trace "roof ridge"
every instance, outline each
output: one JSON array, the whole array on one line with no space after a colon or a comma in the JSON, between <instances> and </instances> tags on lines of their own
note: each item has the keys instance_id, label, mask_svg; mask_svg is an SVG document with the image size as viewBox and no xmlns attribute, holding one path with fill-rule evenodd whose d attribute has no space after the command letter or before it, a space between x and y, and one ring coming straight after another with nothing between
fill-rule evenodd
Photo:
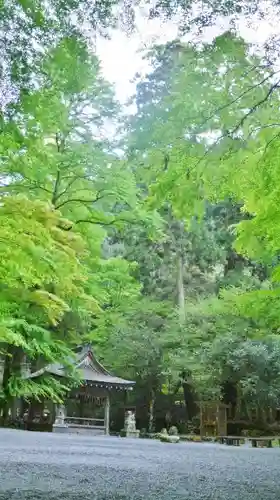
<instances>
[{"instance_id":1,"label":"roof ridge","mask_svg":"<svg viewBox=\"0 0 280 500\"><path fill-rule=\"evenodd\" d=\"M114 375L107 370L97 359L95 356L91 345L86 345L78 355L76 353L76 360L72 359L76 369L84 370L83 379L89 382L96 383L97 385L104 384L110 384L110 387L115 386L131 388L135 383L134 381L130 381ZM65 367L59 363L54 363L48 365L42 369L32 373L26 378L35 378L42 375L47 372L60 377L65 375Z\"/></svg>"}]
</instances>

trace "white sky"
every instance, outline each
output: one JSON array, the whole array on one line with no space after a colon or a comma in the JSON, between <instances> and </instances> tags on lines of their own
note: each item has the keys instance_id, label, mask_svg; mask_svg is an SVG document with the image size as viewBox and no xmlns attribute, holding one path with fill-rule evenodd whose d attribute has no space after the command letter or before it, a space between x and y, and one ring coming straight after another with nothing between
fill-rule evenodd
<instances>
[{"instance_id":1,"label":"white sky","mask_svg":"<svg viewBox=\"0 0 280 500\"><path fill-rule=\"evenodd\" d=\"M131 81L137 72L144 73L148 70L148 65L147 61L143 60L143 50L147 49L154 43L164 43L177 37L177 27L171 22L164 25L158 20L149 21L141 16L137 23L137 28L136 32L129 36L122 32L116 30L112 32L110 41L100 37L96 42L96 53L101 60L104 77L115 85L117 97L121 102L125 102L129 96L133 94L135 86Z\"/></svg>"},{"instance_id":2,"label":"white sky","mask_svg":"<svg viewBox=\"0 0 280 500\"><path fill-rule=\"evenodd\" d=\"M170 21L165 23L159 19L149 20L143 11L137 13L135 33L129 36L122 32L117 30L112 31L110 40L99 37L96 41L96 53L101 60L104 77L114 85L117 97L123 104L134 93L135 87L132 80L136 73L145 74L149 68L147 61L143 60L143 52L155 43L165 43L177 37L178 28L175 22ZM279 20L272 14L270 9L267 7L267 14L263 20L252 19L249 26L243 19L238 23L238 27L240 34L248 42L262 45L272 34L279 34ZM229 28L230 24L230 19L225 19L224 21L215 26L204 31L202 39L209 41Z\"/></svg>"}]
</instances>

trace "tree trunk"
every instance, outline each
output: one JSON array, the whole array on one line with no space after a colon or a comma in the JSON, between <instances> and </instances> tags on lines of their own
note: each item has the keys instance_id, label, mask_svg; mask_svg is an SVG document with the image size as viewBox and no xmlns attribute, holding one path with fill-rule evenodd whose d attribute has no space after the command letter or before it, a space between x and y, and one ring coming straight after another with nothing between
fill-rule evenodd
<instances>
[{"instance_id":1,"label":"tree trunk","mask_svg":"<svg viewBox=\"0 0 280 500\"><path fill-rule=\"evenodd\" d=\"M236 407L235 418L236 420L240 420L242 416L242 396L241 392L240 387L241 386L237 385L237 394Z\"/></svg>"},{"instance_id":2,"label":"tree trunk","mask_svg":"<svg viewBox=\"0 0 280 500\"><path fill-rule=\"evenodd\" d=\"M9 386L10 379L13 374L20 376L21 372L21 365L23 357L23 352L21 348L14 346L10 346L5 357L4 364L3 378L2 382L3 390L5 398L2 404L2 424L4 425L8 422L9 411L12 407L14 403L14 399L10 393Z\"/></svg>"},{"instance_id":3,"label":"tree trunk","mask_svg":"<svg viewBox=\"0 0 280 500\"><path fill-rule=\"evenodd\" d=\"M198 415L199 411L199 407L196 402L197 398L193 388L192 385L184 381L183 380L182 384L184 395L185 406L186 412L186 420L187 422L192 420L192 419Z\"/></svg>"},{"instance_id":4,"label":"tree trunk","mask_svg":"<svg viewBox=\"0 0 280 500\"><path fill-rule=\"evenodd\" d=\"M2 382L4 395L4 399L1 406L2 419L2 425L6 425L8 418L10 402L10 400L8 392L8 387L9 381L12 371L12 356L10 352L8 352L8 353L5 357L4 363L3 378Z\"/></svg>"},{"instance_id":5,"label":"tree trunk","mask_svg":"<svg viewBox=\"0 0 280 500\"><path fill-rule=\"evenodd\" d=\"M152 433L154 429L154 413L155 395L154 390L152 390L149 404L149 415L148 432L151 433Z\"/></svg>"},{"instance_id":6,"label":"tree trunk","mask_svg":"<svg viewBox=\"0 0 280 500\"><path fill-rule=\"evenodd\" d=\"M252 417L252 412L249 404L245 401L246 413L249 421L251 424L253 420Z\"/></svg>"},{"instance_id":7,"label":"tree trunk","mask_svg":"<svg viewBox=\"0 0 280 500\"><path fill-rule=\"evenodd\" d=\"M179 316L179 320L181 325L185 324L186 317L185 306L185 294L183 276L183 272L184 266L183 259L181 255L179 255L177 263L178 269L177 285L178 289L178 298Z\"/></svg>"}]
</instances>

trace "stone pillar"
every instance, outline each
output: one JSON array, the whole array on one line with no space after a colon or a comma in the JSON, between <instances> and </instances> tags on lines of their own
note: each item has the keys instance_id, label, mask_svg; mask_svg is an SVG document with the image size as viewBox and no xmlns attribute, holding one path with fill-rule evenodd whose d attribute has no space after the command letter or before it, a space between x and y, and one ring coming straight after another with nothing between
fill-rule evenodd
<instances>
[{"instance_id":1,"label":"stone pillar","mask_svg":"<svg viewBox=\"0 0 280 500\"><path fill-rule=\"evenodd\" d=\"M105 433L107 435L109 435L110 431L110 398L109 394L106 395L105 404L104 415Z\"/></svg>"}]
</instances>

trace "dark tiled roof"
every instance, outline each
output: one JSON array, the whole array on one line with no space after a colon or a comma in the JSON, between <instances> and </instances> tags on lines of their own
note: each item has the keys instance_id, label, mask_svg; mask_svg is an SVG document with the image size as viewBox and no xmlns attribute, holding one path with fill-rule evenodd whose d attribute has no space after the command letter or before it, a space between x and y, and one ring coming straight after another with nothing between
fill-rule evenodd
<instances>
[{"instance_id":1,"label":"dark tiled roof","mask_svg":"<svg viewBox=\"0 0 280 500\"><path fill-rule=\"evenodd\" d=\"M82 379L90 385L99 387L131 389L135 383L134 381L129 381L113 375L106 370L97 360L93 353L92 349L89 347L85 347L77 356L70 361L80 373ZM36 378L46 373L63 378L66 375L64 366L60 364L51 364L29 375L28 378Z\"/></svg>"}]
</instances>

